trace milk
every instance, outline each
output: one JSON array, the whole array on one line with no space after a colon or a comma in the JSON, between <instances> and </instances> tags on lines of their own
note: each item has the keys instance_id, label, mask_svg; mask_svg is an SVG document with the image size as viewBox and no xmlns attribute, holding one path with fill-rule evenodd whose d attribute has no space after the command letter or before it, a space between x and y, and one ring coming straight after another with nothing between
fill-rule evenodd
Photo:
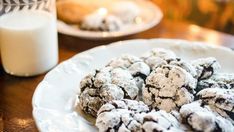
<instances>
[{"instance_id":1,"label":"milk","mask_svg":"<svg viewBox=\"0 0 234 132\"><path fill-rule=\"evenodd\" d=\"M4 68L7 73L19 76L30 76L40 74L45 72L57 64L58 60L58 44L57 39L56 18L49 13L42 11L20 11L18 12L14 12L6 14L0 17L0 46L2 62Z\"/></svg>"}]
</instances>

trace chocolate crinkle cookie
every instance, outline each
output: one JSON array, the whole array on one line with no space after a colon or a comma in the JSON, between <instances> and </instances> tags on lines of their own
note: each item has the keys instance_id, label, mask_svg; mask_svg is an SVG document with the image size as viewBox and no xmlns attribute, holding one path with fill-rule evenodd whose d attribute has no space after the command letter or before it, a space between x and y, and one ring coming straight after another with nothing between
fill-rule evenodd
<instances>
[{"instance_id":1,"label":"chocolate crinkle cookie","mask_svg":"<svg viewBox=\"0 0 234 132\"><path fill-rule=\"evenodd\" d=\"M219 108L213 105L209 105L209 106L212 111L216 116L220 116L226 119L232 123L234 126L234 113L232 112L227 111ZM204 105L206 104L204 103L203 103Z\"/></svg>"},{"instance_id":2,"label":"chocolate crinkle cookie","mask_svg":"<svg viewBox=\"0 0 234 132\"><path fill-rule=\"evenodd\" d=\"M96 125L100 132L111 132L109 131L116 132L152 132L156 131L165 132L179 132L183 131L180 127L180 123L173 115L162 110L158 111L153 111L149 112L149 108L142 102L138 102L138 101L123 99L125 100L114 100L102 106L98 112L98 116L96 121Z\"/></svg>"},{"instance_id":3,"label":"chocolate crinkle cookie","mask_svg":"<svg viewBox=\"0 0 234 132\"><path fill-rule=\"evenodd\" d=\"M213 74L217 73L218 71L221 67L219 63L216 59L217 58L211 57L207 57L209 58L202 58L195 60L191 62L192 64L196 69L198 75L198 79L201 80L210 78Z\"/></svg>"},{"instance_id":4,"label":"chocolate crinkle cookie","mask_svg":"<svg viewBox=\"0 0 234 132\"><path fill-rule=\"evenodd\" d=\"M98 12L94 12L89 15L85 16L83 20L81 21L80 25L80 29L84 30L93 31L116 31L120 30L123 26L123 24L121 20L117 17L112 15L108 15L104 16L105 15L100 15Z\"/></svg>"},{"instance_id":5,"label":"chocolate crinkle cookie","mask_svg":"<svg viewBox=\"0 0 234 132\"><path fill-rule=\"evenodd\" d=\"M141 132L182 132L185 131L181 128L183 128L180 123L173 115L162 110L158 111L152 111L144 115L142 127L143 131Z\"/></svg>"},{"instance_id":6,"label":"chocolate crinkle cookie","mask_svg":"<svg viewBox=\"0 0 234 132\"><path fill-rule=\"evenodd\" d=\"M184 69L191 74L194 78L198 78L198 74L195 67L191 64L188 62L182 59L177 57L171 50L167 50L162 48L157 48L145 53L141 58L149 65L152 70L163 65L169 64L171 65L175 65L180 67Z\"/></svg>"},{"instance_id":7,"label":"chocolate crinkle cookie","mask_svg":"<svg viewBox=\"0 0 234 132\"><path fill-rule=\"evenodd\" d=\"M196 70L196 66L195 68L193 65L186 61L180 58L176 58L174 59L168 59L166 60L167 64L174 65L178 66L185 70L189 73L190 73L196 80L199 76Z\"/></svg>"},{"instance_id":8,"label":"chocolate crinkle cookie","mask_svg":"<svg viewBox=\"0 0 234 132\"><path fill-rule=\"evenodd\" d=\"M80 86L80 92L79 96L80 106L83 110L85 112L94 116L96 116L97 112L102 105L112 100L117 100L126 98L127 99L136 99L138 95L139 88L138 88L134 79L128 70L127 70L120 68L105 67L92 73L88 75L81 81Z\"/></svg>"},{"instance_id":9,"label":"chocolate crinkle cookie","mask_svg":"<svg viewBox=\"0 0 234 132\"><path fill-rule=\"evenodd\" d=\"M219 62L214 57L202 58L191 61L184 60L176 56L172 51L160 48L156 48L147 52L140 58L132 55L126 54L113 59L103 68L94 71L81 80L79 98L79 105L84 112L96 117L96 125L100 132L153 132L157 131L164 132L183 132L187 131L210 132L234 132L234 74L228 73L218 73L220 66Z\"/></svg>"},{"instance_id":10,"label":"chocolate crinkle cookie","mask_svg":"<svg viewBox=\"0 0 234 132\"><path fill-rule=\"evenodd\" d=\"M167 63L166 59L167 60L175 59L177 58L174 52L173 51L161 48L156 48L154 49L153 49L143 54L141 58L142 58L144 62L150 66L151 70L152 70L162 65L168 64Z\"/></svg>"},{"instance_id":11,"label":"chocolate crinkle cookie","mask_svg":"<svg viewBox=\"0 0 234 132\"><path fill-rule=\"evenodd\" d=\"M174 110L170 112L171 115L175 117L180 124L180 129L187 132L189 131L193 131L192 130L188 124L184 123L183 122L183 118L181 116L179 111L175 110Z\"/></svg>"},{"instance_id":12,"label":"chocolate crinkle cookie","mask_svg":"<svg viewBox=\"0 0 234 132\"><path fill-rule=\"evenodd\" d=\"M234 88L234 74L232 73L218 73L214 75L209 79L211 79L217 82L222 82L228 84L230 84L232 88L233 86Z\"/></svg>"},{"instance_id":13,"label":"chocolate crinkle cookie","mask_svg":"<svg viewBox=\"0 0 234 132\"><path fill-rule=\"evenodd\" d=\"M189 104L183 105L180 110L180 114L183 120L183 123L187 124L191 127L192 131L207 132L230 132L234 131L234 127L230 121L226 119L221 116L214 114L208 105L204 105L201 100L198 101L196 101Z\"/></svg>"},{"instance_id":14,"label":"chocolate crinkle cookie","mask_svg":"<svg viewBox=\"0 0 234 132\"><path fill-rule=\"evenodd\" d=\"M98 115L96 121L96 125L99 130L99 132L130 132L132 131L137 132L141 132L144 115L148 112L149 112L149 107L142 102L139 102L134 100L130 100L124 99L122 100L114 100L102 106L98 112Z\"/></svg>"},{"instance_id":15,"label":"chocolate crinkle cookie","mask_svg":"<svg viewBox=\"0 0 234 132\"><path fill-rule=\"evenodd\" d=\"M142 87L147 76L149 75L150 71L150 67L141 59L135 56L127 54L125 54L117 58L112 59L107 65L115 68L119 67L127 69L131 74L134 78L139 88L143 88Z\"/></svg>"},{"instance_id":16,"label":"chocolate crinkle cookie","mask_svg":"<svg viewBox=\"0 0 234 132\"><path fill-rule=\"evenodd\" d=\"M145 103L153 108L164 110L168 112L175 109L179 109L182 105L192 102L194 99L194 95L193 97L195 86L196 88L197 81L192 75L185 70L178 66L174 65L164 65L162 66L157 68L153 71L151 73L147 78L145 87L143 89L143 100Z\"/></svg>"},{"instance_id":17,"label":"chocolate crinkle cookie","mask_svg":"<svg viewBox=\"0 0 234 132\"><path fill-rule=\"evenodd\" d=\"M202 90L197 94L198 98L202 100L205 104L213 105L219 108L229 112L234 112L234 90L232 89L228 89L212 88L209 88Z\"/></svg>"},{"instance_id":18,"label":"chocolate crinkle cookie","mask_svg":"<svg viewBox=\"0 0 234 132\"><path fill-rule=\"evenodd\" d=\"M203 89L208 88L217 88L230 89L234 89L234 74L224 73L219 73L215 74L208 79L198 81L198 84L196 90L198 92Z\"/></svg>"}]
</instances>

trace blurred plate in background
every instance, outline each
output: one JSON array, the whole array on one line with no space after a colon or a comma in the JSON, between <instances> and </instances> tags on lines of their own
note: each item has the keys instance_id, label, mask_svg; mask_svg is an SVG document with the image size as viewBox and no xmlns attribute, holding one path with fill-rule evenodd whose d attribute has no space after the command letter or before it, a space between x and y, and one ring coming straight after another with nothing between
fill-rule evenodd
<instances>
[{"instance_id":1,"label":"blurred plate in background","mask_svg":"<svg viewBox=\"0 0 234 132\"><path fill-rule=\"evenodd\" d=\"M160 22L163 16L162 12L156 5L149 1L143 0L136 0L132 1L134 2L139 6L140 10L140 14L139 18L141 18L141 22L136 24L130 24L124 25L124 26L121 30L117 31L109 32L105 32L85 31L78 28L78 26L74 26L67 24L60 20L57 21L58 28L58 32L64 34L78 37L88 39L94 39L92 40L101 39L107 39L125 36L135 34L146 30L151 28L156 25Z\"/></svg>"}]
</instances>

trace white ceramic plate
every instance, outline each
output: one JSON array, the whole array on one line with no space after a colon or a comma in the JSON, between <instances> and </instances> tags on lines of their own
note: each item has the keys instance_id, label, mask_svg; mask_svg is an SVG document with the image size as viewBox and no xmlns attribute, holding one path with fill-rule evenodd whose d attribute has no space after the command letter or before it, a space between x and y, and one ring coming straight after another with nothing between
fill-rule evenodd
<instances>
[{"instance_id":1,"label":"white ceramic plate","mask_svg":"<svg viewBox=\"0 0 234 132\"><path fill-rule=\"evenodd\" d=\"M78 101L76 99L76 95L79 91L79 84L81 79L89 72L93 69L101 67L105 65L111 58L119 56L124 53L129 53L138 56L144 52L156 47L160 47L165 48L172 50L179 56L187 60L195 59L201 57L209 57L211 56L216 57L221 64L222 68L222 72L230 72L234 73L234 68L233 70L234 62L233 60L234 56L234 52L227 48L214 46L196 42L191 42L182 40L170 39L153 39L149 40L135 40L123 41L117 42L107 46L102 46L94 48L78 54L66 61L60 64L46 75L44 79L38 86L34 94L32 103L33 105L33 116L35 120L37 126L40 131L45 132L74 132L72 131L81 132L92 132L97 130L88 120L91 120L80 111L75 113L75 105Z\"/></svg>"},{"instance_id":2,"label":"white ceramic plate","mask_svg":"<svg viewBox=\"0 0 234 132\"><path fill-rule=\"evenodd\" d=\"M162 11L154 4L151 2L147 0L134 0L134 1L140 8L140 10L141 12L139 17L143 20L142 21L140 24L130 24L125 26L122 30L113 32L97 32L80 30L79 28L66 24L63 22L59 20L57 21L58 31L63 34L74 36L82 38L91 39L107 39L125 36L141 32L151 28L156 25L161 21L163 14L162 16Z\"/></svg>"}]
</instances>

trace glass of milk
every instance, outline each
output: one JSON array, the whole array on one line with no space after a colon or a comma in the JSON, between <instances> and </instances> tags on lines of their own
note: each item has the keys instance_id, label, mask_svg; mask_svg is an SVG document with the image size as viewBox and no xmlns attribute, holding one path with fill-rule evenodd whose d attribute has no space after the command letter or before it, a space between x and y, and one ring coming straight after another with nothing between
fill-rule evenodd
<instances>
[{"instance_id":1,"label":"glass of milk","mask_svg":"<svg viewBox=\"0 0 234 132\"><path fill-rule=\"evenodd\" d=\"M0 0L0 51L2 60L2 64L6 72L12 75L19 76L32 76L44 73L53 67L58 63L58 45L57 36L56 19L55 0Z\"/></svg>"}]
</instances>

